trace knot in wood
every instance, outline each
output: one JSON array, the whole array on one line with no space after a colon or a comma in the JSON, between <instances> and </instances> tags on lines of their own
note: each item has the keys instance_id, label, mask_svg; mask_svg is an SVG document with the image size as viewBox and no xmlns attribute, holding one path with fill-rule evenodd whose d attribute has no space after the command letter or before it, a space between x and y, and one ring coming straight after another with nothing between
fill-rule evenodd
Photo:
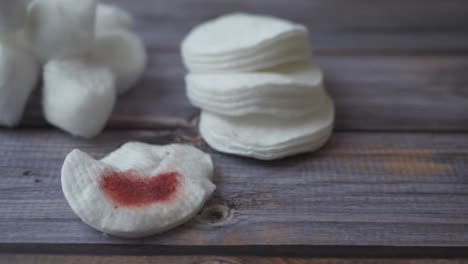
<instances>
[{"instance_id":1,"label":"knot in wood","mask_svg":"<svg viewBox=\"0 0 468 264\"><path fill-rule=\"evenodd\" d=\"M225 222L229 219L230 219L232 215L232 211L231 210L227 205L223 204L217 204L213 205L210 205L205 208L201 213L199 216L199 220L204 223L206 223L214 225L219 225Z\"/></svg>"}]
</instances>

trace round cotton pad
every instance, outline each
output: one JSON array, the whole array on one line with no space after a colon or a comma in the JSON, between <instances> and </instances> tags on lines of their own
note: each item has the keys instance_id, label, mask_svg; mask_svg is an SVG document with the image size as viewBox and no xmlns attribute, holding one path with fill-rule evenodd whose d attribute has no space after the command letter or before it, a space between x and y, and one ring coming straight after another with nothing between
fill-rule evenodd
<instances>
[{"instance_id":1,"label":"round cotton pad","mask_svg":"<svg viewBox=\"0 0 468 264\"><path fill-rule=\"evenodd\" d=\"M126 144L100 161L94 159L79 150L72 151L65 160L62 169L61 181L64 195L73 211L86 223L97 230L116 236L130 238L145 237L163 232L185 223L197 213L215 190L215 186L212 182L213 166L210 156L191 146L181 145L156 146L142 143L133 142Z\"/></svg>"},{"instance_id":2,"label":"round cotton pad","mask_svg":"<svg viewBox=\"0 0 468 264\"><path fill-rule=\"evenodd\" d=\"M200 133L207 143L213 148L219 151L233 154L267 160L277 159L300 153L313 151L319 148L327 141L331 134L334 121L334 107L330 98L321 110L305 116L297 118L281 118L265 115L251 115L240 117L228 117L215 114L204 111L201 115L200 122Z\"/></svg>"},{"instance_id":3,"label":"round cotton pad","mask_svg":"<svg viewBox=\"0 0 468 264\"><path fill-rule=\"evenodd\" d=\"M192 104L207 111L229 116L240 116L250 114L268 114L277 116L292 117L304 115L316 111L322 107L327 100L327 95L323 85L323 74L318 66L311 64L294 64L276 68L266 72L259 72L224 74L187 74L186 79L187 94Z\"/></svg>"},{"instance_id":4,"label":"round cotton pad","mask_svg":"<svg viewBox=\"0 0 468 264\"><path fill-rule=\"evenodd\" d=\"M211 21L201 24L191 31L182 44L182 55L185 65L190 71L197 72L220 71L231 71L241 72L264 69L285 63L304 60L311 53L308 41L308 33L305 27L282 19L267 16L236 13L223 16Z\"/></svg>"},{"instance_id":5,"label":"round cotton pad","mask_svg":"<svg viewBox=\"0 0 468 264\"><path fill-rule=\"evenodd\" d=\"M219 17L219 18L206 22L198 26L192 30L182 43L182 51L187 53L199 56L210 56L223 55L233 53L238 53L252 49L258 46L264 45L269 42L273 42L285 34L307 34L307 30L304 26L292 23L286 20L281 19L268 16L239 13L235 13Z\"/></svg>"}]
</instances>

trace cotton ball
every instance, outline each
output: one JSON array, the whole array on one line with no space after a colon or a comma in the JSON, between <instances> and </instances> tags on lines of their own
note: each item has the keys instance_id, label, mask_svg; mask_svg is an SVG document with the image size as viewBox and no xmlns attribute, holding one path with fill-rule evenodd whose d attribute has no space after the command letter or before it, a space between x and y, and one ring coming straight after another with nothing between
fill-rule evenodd
<instances>
[{"instance_id":1,"label":"cotton ball","mask_svg":"<svg viewBox=\"0 0 468 264\"><path fill-rule=\"evenodd\" d=\"M120 29L130 31L134 25L134 21L132 15L123 9L117 6L108 4L98 4L97 8L96 23L96 31L103 32L112 29Z\"/></svg>"},{"instance_id":2,"label":"cotton ball","mask_svg":"<svg viewBox=\"0 0 468 264\"><path fill-rule=\"evenodd\" d=\"M87 53L91 49L94 42L95 30L96 0L34 0L30 5L28 10L29 16L27 28L27 34L30 39L33 49L40 60L44 62L53 59L61 59L75 57Z\"/></svg>"},{"instance_id":3,"label":"cotton ball","mask_svg":"<svg viewBox=\"0 0 468 264\"><path fill-rule=\"evenodd\" d=\"M140 78L143 74L147 59L146 51L143 43L137 35L123 30L109 30L111 31L99 33L96 38L96 43L91 55L92 59L98 64L108 66L115 73L117 93L120 95L130 90Z\"/></svg>"},{"instance_id":4,"label":"cotton ball","mask_svg":"<svg viewBox=\"0 0 468 264\"><path fill-rule=\"evenodd\" d=\"M66 131L75 136L90 138L95 136L102 131L112 112L116 99L116 94L114 84L114 75L108 68L94 64L86 59L76 59L72 60L54 60L47 63L44 69L43 108L45 116L48 122Z\"/></svg>"},{"instance_id":5,"label":"cotton ball","mask_svg":"<svg viewBox=\"0 0 468 264\"><path fill-rule=\"evenodd\" d=\"M20 121L23 114L26 103L37 82L39 74L39 66L31 53L19 48L14 43L4 42L0 42L0 125L11 127L17 125Z\"/></svg>"},{"instance_id":6,"label":"cotton ball","mask_svg":"<svg viewBox=\"0 0 468 264\"><path fill-rule=\"evenodd\" d=\"M14 33L18 31L24 25L26 18L27 12L26 5L24 0L0 0L0 35L6 35Z\"/></svg>"}]
</instances>

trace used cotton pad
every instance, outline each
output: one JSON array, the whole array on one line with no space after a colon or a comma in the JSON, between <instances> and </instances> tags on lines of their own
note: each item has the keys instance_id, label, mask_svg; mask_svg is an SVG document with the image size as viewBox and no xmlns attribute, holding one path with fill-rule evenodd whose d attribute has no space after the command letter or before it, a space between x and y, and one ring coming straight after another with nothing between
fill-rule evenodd
<instances>
[{"instance_id":1,"label":"used cotton pad","mask_svg":"<svg viewBox=\"0 0 468 264\"><path fill-rule=\"evenodd\" d=\"M45 116L48 122L66 131L75 136L90 138L95 136L102 131L108 120L112 112L116 98L116 91L114 83L114 75L108 68L95 64L85 59L75 59L73 60L54 60L47 63L44 69L43 108Z\"/></svg>"},{"instance_id":2,"label":"used cotton pad","mask_svg":"<svg viewBox=\"0 0 468 264\"><path fill-rule=\"evenodd\" d=\"M326 143L332 132L334 117L334 107L330 98L321 110L305 116L296 118L282 118L266 115L251 115L239 117L233 117L223 116L203 111L200 120L200 133L205 140L210 146L218 151L243 156L266 160L271 160L301 153L315 151Z\"/></svg>"},{"instance_id":3,"label":"used cotton pad","mask_svg":"<svg viewBox=\"0 0 468 264\"><path fill-rule=\"evenodd\" d=\"M186 76L186 82L187 94L192 104L207 111L228 116L240 116L250 114L268 114L276 116L291 117L304 115L317 111L325 104L328 99L323 83L323 73L317 65L306 63L308 64L296 64L278 67L268 72L230 73L199 74L191 73Z\"/></svg>"},{"instance_id":4,"label":"used cotton pad","mask_svg":"<svg viewBox=\"0 0 468 264\"><path fill-rule=\"evenodd\" d=\"M22 28L26 20L27 11L26 4L24 0L0 0L0 39L2 39L2 35L4 37L9 37L4 35L9 35L16 32Z\"/></svg>"},{"instance_id":5,"label":"used cotton pad","mask_svg":"<svg viewBox=\"0 0 468 264\"><path fill-rule=\"evenodd\" d=\"M35 87L39 76L39 66L32 54L27 51L20 48L15 42L0 42L0 125L9 127L16 126L20 121L28 98Z\"/></svg>"},{"instance_id":6,"label":"used cotton pad","mask_svg":"<svg viewBox=\"0 0 468 264\"><path fill-rule=\"evenodd\" d=\"M95 30L96 0L81 0L77 1L63 0L34 0L29 7L29 19L27 29L27 33L37 57L44 62L48 60L77 57L87 53L92 48L94 41Z\"/></svg>"},{"instance_id":7,"label":"used cotton pad","mask_svg":"<svg viewBox=\"0 0 468 264\"><path fill-rule=\"evenodd\" d=\"M159 146L132 142L126 144L99 161L78 150L72 151L66 158L62 168L61 181L64 194L71 208L85 223L98 230L115 236L129 238L143 237L161 233L176 227L190 220L201 208L214 191L216 186L212 183L213 171L213 164L210 156L189 145L175 145Z\"/></svg>"},{"instance_id":8,"label":"used cotton pad","mask_svg":"<svg viewBox=\"0 0 468 264\"><path fill-rule=\"evenodd\" d=\"M116 88L119 95L129 91L141 77L144 71L146 65L147 57L146 51L143 43L138 36L130 32L122 30L110 30L105 32L101 32L97 35L95 45L91 53L92 60L101 65L109 67L115 75L116 79Z\"/></svg>"}]
</instances>

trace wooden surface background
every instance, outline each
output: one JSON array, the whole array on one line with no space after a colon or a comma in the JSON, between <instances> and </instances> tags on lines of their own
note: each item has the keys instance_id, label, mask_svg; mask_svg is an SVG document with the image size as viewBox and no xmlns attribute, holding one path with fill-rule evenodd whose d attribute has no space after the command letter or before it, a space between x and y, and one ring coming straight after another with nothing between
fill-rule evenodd
<instances>
[{"instance_id":1,"label":"wooden surface background","mask_svg":"<svg viewBox=\"0 0 468 264\"><path fill-rule=\"evenodd\" d=\"M149 257L121 256L116 257L106 256L80 256L34 255L5 255L1 263L16 264L74 264L132 264L159 264L163 263L178 264L252 264L250 263L259 264L429 264L467 264L468 260L464 259L315 259L305 258L283 257L249 257L191 256L153 256Z\"/></svg>"},{"instance_id":2,"label":"wooden surface background","mask_svg":"<svg viewBox=\"0 0 468 264\"><path fill-rule=\"evenodd\" d=\"M274 0L118 0L113 2L133 12L137 22L136 29L144 39L150 56L149 64L142 80L132 92L120 99L106 130L94 140L76 139L47 125L42 117L39 90L33 97L27 109L23 125L16 129L0 129L0 252L25 253L167 254L182 255L215 254L276 256L280 255L321 256L390 256L447 257L468 255L468 0L296 0L292 1ZM336 132L328 145L318 152L272 162L264 162L221 154L208 148L196 131L197 110L190 105L184 94L183 69L178 49L182 39L195 24L234 10L277 15L305 24L310 30L311 40L315 50L314 59L325 70L327 87L337 106ZM217 171L215 179L218 188L214 196L194 220L166 234L141 240L124 240L106 236L81 223L67 205L60 188L60 170L64 157L74 148L80 148L98 159L130 139L154 143L185 142L195 144L213 155ZM207 262L210 258L197 257L195 263L250 263L251 259L228 258L225 262ZM24 262L37 263L39 258L4 254L5 264L23 258ZM357 262L332 259L313 263L397 263L391 262ZM266 258L277 263L303 263L308 260ZM42 256L49 263L59 263L60 257ZM105 259L89 257L89 263L104 263ZM466 263L458 260L440 260L434 263ZM177 263L193 263L181 257ZM425 263L401 259L402 263ZM150 263L148 259L140 258L141 263Z\"/></svg>"}]
</instances>

